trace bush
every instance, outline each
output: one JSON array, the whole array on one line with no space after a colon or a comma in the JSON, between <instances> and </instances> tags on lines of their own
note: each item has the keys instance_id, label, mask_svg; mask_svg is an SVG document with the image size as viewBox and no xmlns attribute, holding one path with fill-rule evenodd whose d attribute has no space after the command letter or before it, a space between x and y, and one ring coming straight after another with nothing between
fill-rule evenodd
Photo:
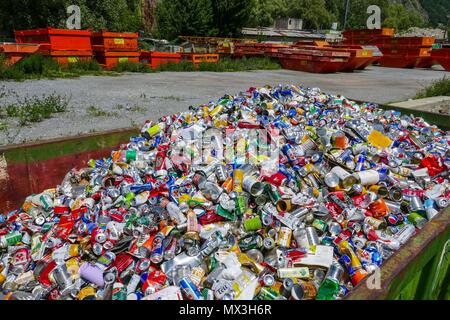
<instances>
[{"instance_id":1,"label":"bush","mask_svg":"<svg viewBox=\"0 0 450 320\"><path fill-rule=\"evenodd\" d=\"M61 67L58 62L49 57L46 57L38 54L36 55L32 55L21 60L15 65L11 67L15 69L24 74L43 75L49 74L51 72L61 71Z\"/></svg>"},{"instance_id":2,"label":"bush","mask_svg":"<svg viewBox=\"0 0 450 320\"><path fill-rule=\"evenodd\" d=\"M158 66L157 71L164 72L164 71L179 72L187 72L196 71L195 65L193 63L185 61L182 61L178 63L171 62Z\"/></svg>"},{"instance_id":3,"label":"bush","mask_svg":"<svg viewBox=\"0 0 450 320\"><path fill-rule=\"evenodd\" d=\"M40 122L46 119L51 118L54 113L61 113L66 111L69 103L69 99L55 94L39 97L34 96L30 98L25 98L13 104L6 105L5 110L8 117L18 118L20 126L23 126L29 123Z\"/></svg>"},{"instance_id":4,"label":"bush","mask_svg":"<svg viewBox=\"0 0 450 320\"><path fill-rule=\"evenodd\" d=\"M421 90L416 94L415 99L420 99L429 97L442 96L450 96L450 79L445 76L442 79L435 81L430 85Z\"/></svg>"},{"instance_id":5,"label":"bush","mask_svg":"<svg viewBox=\"0 0 450 320\"><path fill-rule=\"evenodd\" d=\"M177 63L169 63L158 67L157 71L187 72L194 71L224 72L232 72L256 70L274 70L282 68L279 63L267 57L261 58L245 58L240 59L221 58L217 63L202 62L197 66L190 62L184 61Z\"/></svg>"},{"instance_id":6,"label":"bush","mask_svg":"<svg viewBox=\"0 0 450 320\"><path fill-rule=\"evenodd\" d=\"M71 63L65 66L65 68L69 71L79 72L80 71L96 71L100 72L104 70L102 68L98 62L94 60L80 60L75 63Z\"/></svg>"}]
</instances>

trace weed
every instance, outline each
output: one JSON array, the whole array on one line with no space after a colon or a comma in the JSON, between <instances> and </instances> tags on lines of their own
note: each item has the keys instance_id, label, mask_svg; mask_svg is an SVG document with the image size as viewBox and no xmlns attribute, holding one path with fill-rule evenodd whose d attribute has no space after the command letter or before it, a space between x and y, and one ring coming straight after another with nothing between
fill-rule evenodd
<instances>
[{"instance_id":1,"label":"weed","mask_svg":"<svg viewBox=\"0 0 450 320\"><path fill-rule=\"evenodd\" d=\"M183 100L182 98L171 95L172 96L161 96L159 97L155 96L150 98L153 98L165 100L171 100L179 102Z\"/></svg>"},{"instance_id":2,"label":"weed","mask_svg":"<svg viewBox=\"0 0 450 320\"><path fill-rule=\"evenodd\" d=\"M40 122L46 119L51 118L54 113L61 113L66 111L70 100L69 98L54 94L40 97L35 96L31 97L19 98L17 102L8 104L5 106L6 116L12 118L18 118L19 125L22 126L35 122Z\"/></svg>"},{"instance_id":3,"label":"weed","mask_svg":"<svg viewBox=\"0 0 450 320\"><path fill-rule=\"evenodd\" d=\"M190 62L184 61L178 63L169 63L164 65L160 65L157 70L160 71L185 72L198 71L221 72L232 72L256 70L275 70L281 68L280 64L274 60L266 57L262 58L253 57L248 59L244 57L245 58L239 59L222 58L216 63L203 62L197 65L197 66Z\"/></svg>"},{"instance_id":4,"label":"weed","mask_svg":"<svg viewBox=\"0 0 450 320\"><path fill-rule=\"evenodd\" d=\"M434 81L432 84L424 88L418 92L414 98L415 99L420 99L429 97L442 96L450 96L450 79L445 76L442 79Z\"/></svg>"},{"instance_id":5,"label":"weed","mask_svg":"<svg viewBox=\"0 0 450 320\"><path fill-rule=\"evenodd\" d=\"M154 71L146 64L131 62L127 61L129 62L122 62L117 65L113 70L113 71L121 73L124 72L146 73L150 73Z\"/></svg>"},{"instance_id":6,"label":"weed","mask_svg":"<svg viewBox=\"0 0 450 320\"><path fill-rule=\"evenodd\" d=\"M135 105L126 109L129 111L134 112L140 112L142 113L146 111L146 109L138 105Z\"/></svg>"},{"instance_id":7,"label":"weed","mask_svg":"<svg viewBox=\"0 0 450 320\"><path fill-rule=\"evenodd\" d=\"M93 105L89 106L87 109L88 116L89 115L93 117L109 117L113 116L117 117L118 115L118 113L105 111Z\"/></svg>"}]
</instances>

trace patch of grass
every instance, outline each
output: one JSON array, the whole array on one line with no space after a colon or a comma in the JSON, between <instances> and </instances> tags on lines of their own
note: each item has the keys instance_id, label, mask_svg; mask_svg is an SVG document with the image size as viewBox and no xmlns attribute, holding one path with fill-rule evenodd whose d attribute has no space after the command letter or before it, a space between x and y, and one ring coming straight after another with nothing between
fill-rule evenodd
<instances>
[{"instance_id":1,"label":"patch of grass","mask_svg":"<svg viewBox=\"0 0 450 320\"><path fill-rule=\"evenodd\" d=\"M54 94L40 97L35 96L23 98L12 104L8 104L5 106L6 116L12 118L17 118L20 126L24 126L30 123L40 122L51 117L56 113L62 113L66 111L70 100L66 97Z\"/></svg>"},{"instance_id":2,"label":"patch of grass","mask_svg":"<svg viewBox=\"0 0 450 320\"><path fill-rule=\"evenodd\" d=\"M142 113L146 111L146 109L138 105L135 105L126 109L129 111L134 112L140 112Z\"/></svg>"},{"instance_id":3,"label":"patch of grass","mask_svg":"<svg viewBox=\"0 0 450 320\"><path fill-rule=\"evenodd\" d=\"M434 81L432 84L424 88L418 92L414 98L415 99L420 99L429 97L442 96L450 96L450 78L444 76L442 79Z\"/></svg>"},{"instance_id":4,"label":"patch of grass","mask_svg":"<svg viewBox=\"0 0 450 320\"><path fill-rule=\"evenodd\" d=\"M118 113L113 112L109 112L101 109L93 105L89 106L87 109L88 116L89 115L93 117L113 117L111 116L117 117L118 115Z\"/></svg>"},{"instance_id":5,"label":"patch of grass","mask_svg":"<svg viewBox=\"0 0 450 320\"><path fill-rule=\"evenodd\" d=\"M171 72L188 72L197 71L197 70L194 64L190 62L184 61L182 61L178 63L171 62L158 66L157 71L162 72L168 71Z\"/></svg>"},{"instance_id":6,"label":"patch of grass","mask_svg":"<svg viewBox=\"0 0 450 320\"><path fill-rule=\"evenodd\" d=\"M129 62L121 62L112 70L120 73L125 72L146 73L150 73L154 72L147 64L131 62L127 61Z\"/></svg>"},{"instance_id":7,"label":"patch of grass","mask_svg":"<svg viewBox=\"0 0 450 320\"><path fill-rule=\"evenodd\" d=\"M155 71L146 64L130 62L125 62L119 63L112 71L103 70L101 66L95 61L91 60L81 60L75 63L70 63L66 65L62 65L49 57L44 56L37 54L23 59L16 64L11 66L6 63L6 58L0 54L0 80L9 80L22 81L28 79L41 79L72 78L87 75L104 75L115 76L124 72L147 73L170 71L175 72L190 72L199 71L222 72L231 72L257 70L275 70L281 68L280 64L275 60L268 58L245 58L241 59L221 58L218 63L201 63L197 66L190 62L184 61L177 63L170 63L159 66Z\"/></svg>"},{"instance_id":8,"label":"patch of grass","mask_svg":"<svg viewBox=\"0 0 450 320\"><path fill-rule=\"evenodd\" d=\"M84 75L101 75L106 73L96 61L90 60L82 60L64 65L60 64L51 58L37 54L23 59L14 65L11 66L6 63L6 58L1 56L0 57L0 79L22 81L28 79L37 79L46 78L50 79L61 78L69 78L78 77Z\"/></svg>"},{"instance_id":9,"label":"patch of grass","mask_svg":"<svg viewBox=\"0 0 450 320\"><path fill-rule=\"evenodd\" d=\"M149 97L154 99L171 100L177 101L179 102L184 100L182 98L171 95L172 96L157 96Z\"/></svg>"},{"instance_id":10,"label":"patch of grass","mask_svg":"<svg viewBox=\"0 0 450 320\"><path fill-rule=\"evenodd\" d=\"M211 63L203 62L196 66L192 62L183 61L179 63L169 63L158 67L158 71L187 72L198 71L221 72L236 72L240 71L263 70L274 70L281 69L281 65L276 61L267 57L261 58L254 57L250 58L244 58L240 59L222 58L216 63Z\"/></svg>"}]
</instances>

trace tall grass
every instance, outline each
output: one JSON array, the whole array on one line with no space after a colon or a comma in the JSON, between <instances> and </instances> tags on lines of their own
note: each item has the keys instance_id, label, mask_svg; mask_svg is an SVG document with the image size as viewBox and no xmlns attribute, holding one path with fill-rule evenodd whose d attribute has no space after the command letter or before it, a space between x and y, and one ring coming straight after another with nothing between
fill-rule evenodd
<instances>
[{"instance_id":1,"label":"tall grass","mask_svg":"<svg viewBox=\"0 0 450 320\"><path fill-rule=\"evenodd\" d=\"M39 55L33 55L23 59L14 65L8 65L4 56L0 55L0 80L12 80L21 81L27 79L32 79L51 78L49 79L78 77L84 75L116 75L119 73L128 72L145 73L171 71L174 72L191 72L198 71L221 72L231 72L257 70L274 70L282 68L277 61L266 57L262 58L251 58L233 59L225 57L220 59L218 63L209 63L203 62L197 65L190 62L184 61L177 63L170 63L159 66L156 70L152 70L148 65L140 63L126 62L119 63L112 71L105 71L96 61L90 60L83 60L65 65L61 65L50 57Z\"/></svg>"},{"instance_id":2,"label":"tall grass","mask_svg":"<svg viewBox=\"0 0 450 320\"><path fill-rule=\"evenodd\" d=\"M0 79L7 80L14 80L19 81L27 79L56 78L77 77L83 75L92 75L103 74L104 72L100 65L96 61L90 60L82 60L64 65L60 64L51 58L37 54L38 55L32 55L21 60L16 64L11 66L6 63L6 59L4 56L0 56Z\"/></svg>"},{"instance_id":3,"label":"tall grass","mask_svg":"<svg viewBox=\"0 0 450 320\"><path fill-rule=\"evenodd\" d=\"M129 62L121 62L112 70L120 73L125 72L144 73L148 73L155 72L146 64L133 62L127 61Z\"/></svg>"},{"instance_id":4,"label":"tall grass","mask_svg":"<svg viewBox=\"0 0 450 320\"><path fill-rule=\"evenodd\" d=\"M426 87L421 90L416 94L415 99L420 99L429 97L442 96L450 96L450 79L445 76L442 79L434 81L432 84Z\"/></svg>"},{"instance_id":5,"label":"tall grass","mask_svg":"<svg viewBox=\"0 0 450 320\"><path fill-rule=\"evenodd\" d=\"M53 116L53 114L66 112L71 98L54 94L44 95L40 97L36 96L21 98L14 103L5 103L0 110L0 118L15 118L18 120L20 127L31 123L40 122ZM0 97L5 97L9 95L18 95L14 92L6 92L4 88L0 88Z\"/></svg>"},{"instance_id":6,"label":"tall grass","mask_svg":"<svg viewBox=\"0 0 450 320\"><path fill-rule=\"evenodd\" d=\"M187 72L198 71L221 72L236 72L241 71L264 70L276 70L281 68L280 64L276 61L267 57L259 58L255 57L238 59L232 59L225 57L219 60L218 63L214 63L202 62L197 66L190 62L183 61L179 63L170 63L162 65L157 68L158 71Z\"/></svg>"}]
</instances>

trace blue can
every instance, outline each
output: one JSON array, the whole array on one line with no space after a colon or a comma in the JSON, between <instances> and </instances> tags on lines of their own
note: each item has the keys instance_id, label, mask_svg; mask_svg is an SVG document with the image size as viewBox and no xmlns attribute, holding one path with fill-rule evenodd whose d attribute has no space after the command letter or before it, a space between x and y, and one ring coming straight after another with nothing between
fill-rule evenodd
<instances>
[{"instance_id":1,"label":"blue can","mask_svg":"<svg viewBox=\"0 0 450 320\"><path fill-rule=\"evenodd\" d=\"M194 284L190 278L186 277L184 277L179 281L179 285L183 293L184 293L188 300L203 300L203 297L200 292L196 285Z\"/></svg>"},{"instance_id":2,"label":"blue can","mask_svg":"<svg viewBox=\"0 0 450 320\"><path fill-rule=\"evenodd\" d=\"M130 187L130 191L136 194L138 194L145 191L149 191L153 190L153 185L152 183L148 183L146 184L138 185L134 185Z\"/></svg>"},{"instance_id":3,"label":"blue can","mask_svg":"<svg viewBox=\"0 0 450 320\"><path fill-rule=\"evenodd\" d=\"M365 153L361 153L358 157L357 162L355 169L356 172L359 172L364 170L364 164L366 160L366 158Z\"/></svg>"}]
</instances>

